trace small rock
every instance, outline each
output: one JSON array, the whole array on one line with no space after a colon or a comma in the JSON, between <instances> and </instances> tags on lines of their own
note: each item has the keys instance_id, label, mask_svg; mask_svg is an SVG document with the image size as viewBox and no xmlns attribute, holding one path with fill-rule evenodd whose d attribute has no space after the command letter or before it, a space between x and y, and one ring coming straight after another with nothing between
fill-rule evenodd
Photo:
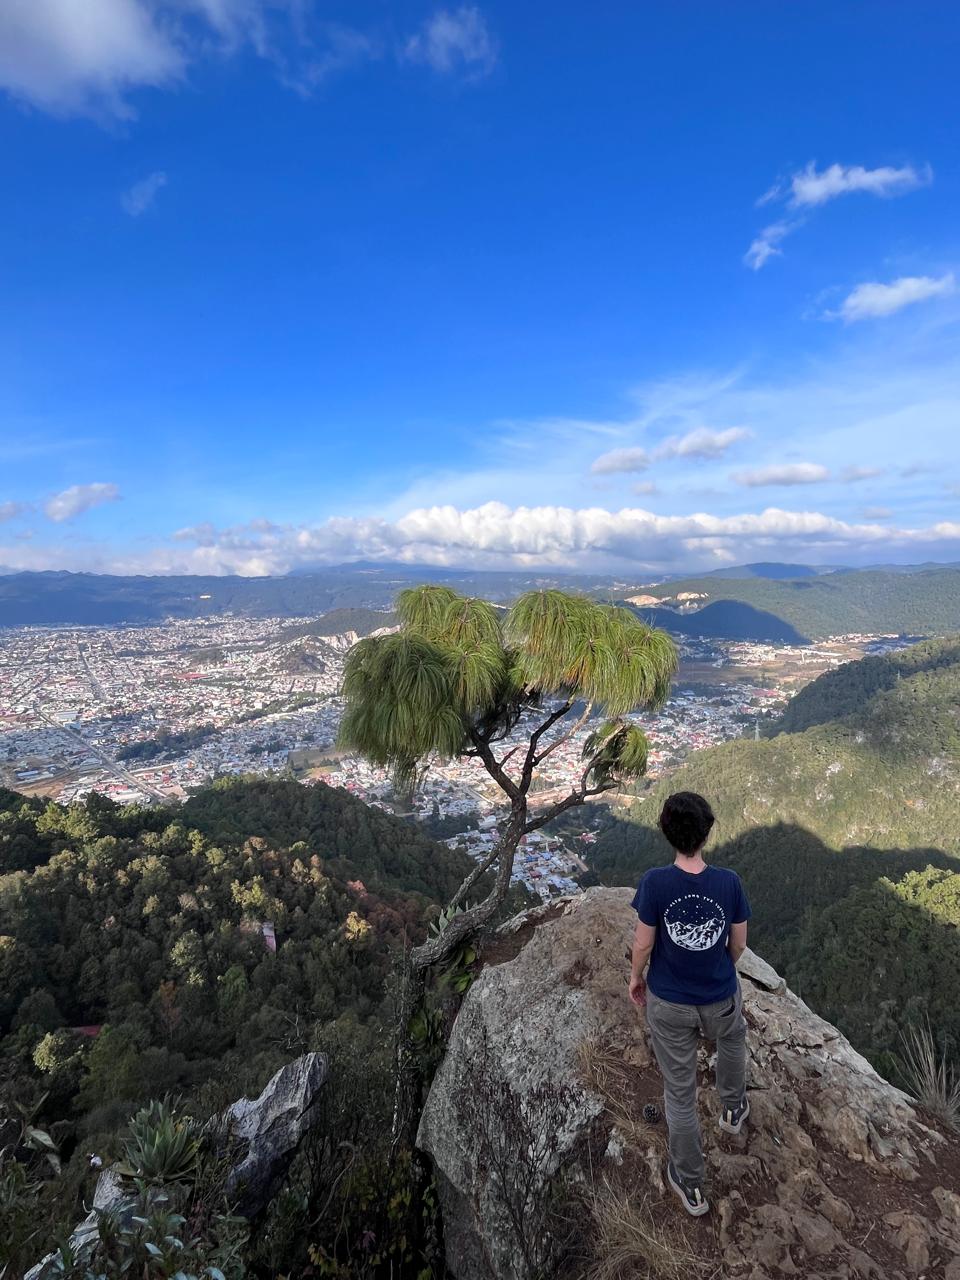
<instances>
[{"instance_id":1,"label":"small rock","mask_svg":"<svg viewBox=\"0 0 960 1280\"><path fill-rule=\"evenodd\" d=\"M820 1256L832 1253L843 1246L842 1238L835 1228L823 1217L807 1210L795 1209L792 1216L793 1225L801 1243L808 1253L814 1256Z\"/></svg>"},{"instance_id":2,"label":"small rock","mask_svg":"<svg viewBox=\"0 0 960 1280\"><path fill-rule=\"evenodd\" d=\"M933 1190L932 1195L940 1213L940 1228L948 1233L952 1232L960 1234L960 1195L945 1188L938 1186Z\"/></svg>"}]
</instances>

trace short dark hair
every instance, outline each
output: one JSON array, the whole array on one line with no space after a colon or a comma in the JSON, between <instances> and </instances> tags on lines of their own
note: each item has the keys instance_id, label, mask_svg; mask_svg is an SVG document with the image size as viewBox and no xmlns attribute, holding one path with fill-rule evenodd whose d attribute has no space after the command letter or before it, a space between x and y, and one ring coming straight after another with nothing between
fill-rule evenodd
<instances>
[{"instance_id":1,"label":"short dark hair","mask_svg":"<svg viewBox=\"0 0 960 1280\"><path fill-rule=\"evenodd\" d=\"M703 846L715 822L715 816L707 800L697 793L684 791L672 794L665 800L659 819L659 828L674 849L681 854L692 856Z\"/></svg>"}]
</instances>

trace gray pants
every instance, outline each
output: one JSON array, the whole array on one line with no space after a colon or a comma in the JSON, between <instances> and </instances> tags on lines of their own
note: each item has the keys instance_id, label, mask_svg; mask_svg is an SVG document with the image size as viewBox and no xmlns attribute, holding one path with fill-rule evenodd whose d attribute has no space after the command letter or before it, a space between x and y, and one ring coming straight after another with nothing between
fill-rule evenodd
<instances>
[{"instance_id":1,"label":"gray pants","mask_svg":"<svg viewBox=\"0 0 960 1280\"><path fill-rule=\"evenodd\" d=\"M664 1081L665 1111L669 1132L669 1155L675 1169L681 1180L702 1183L706 1175L697 1110L696 1076L699 1034L717 1042L717 1088L723 1108L737 1107L744 1098L746 1059L745 1040L746 1026L742 1011L742 996L738 982L737 994L720 1002L702 1006L678 1004L662 1000L647 989L646 1020L654 1050Z\"/></svg>"}]
</instances>

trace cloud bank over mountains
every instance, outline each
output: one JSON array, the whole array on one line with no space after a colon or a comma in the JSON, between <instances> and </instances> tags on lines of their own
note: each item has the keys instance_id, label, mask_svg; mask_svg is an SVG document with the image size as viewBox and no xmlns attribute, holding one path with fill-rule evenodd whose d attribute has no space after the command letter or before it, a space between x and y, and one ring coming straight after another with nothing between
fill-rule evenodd
<instances>
[{"instance_id":1,"label":"cloud bank over mountains","mask_svg":"<svg viewBox=\"0 0 960 1280\"><path fill-rule=\"evenodd\" d=\"M886 368L882 352L765 378L742 369L720 374L696 373L648 382L630 392L624 419L517 419L476 429L471 459L411 479L374 474L377 492L345 491L315 506L273 519L269 508L284 496L274 487L230 501L239 518L212 519L205 497L191 498L180 529L171 515L131 547L104 541L122 484L125 520L153 482L144 479L69 485L51 498L0 490L0 564L12 568L62 568L120 572L278 573L359 559L458 566L607 570L635 576L763 559L858 564L889 560L960 559L960 527L950 486L957 486L955 433L960 394L960 363L947 330L937 357L897 345L897 361ZM41 510L71 536L51 539L49 523L22 537L17 531ZM98 525L86 525L97 507ZM97 540L84 535L96 526Z\"/></svg>"},{"instance_id":2,"label":"cloud bank over mountains","mask_svg":"<svg viewBox=\"0 0 960 1280\"><path fill-rule=\"evenodd\" d=\"M397 519L333 517L314 525L281 525L262 520L231 528L218 528L209 523L176 531L167 544L137 555L119 555L101 549L101 558L91 563L92 547L63 548L56 567L118 572L203 573L253 575L278 574L356 560L477 568L568 569L638 573L666 569L710 568L758 558L819 561L887 558L894 549L925 559L931 546L951 546L960 557L960 521L941 521L927 527L896 527L885 521L848 522L819 512L773 508L719 517L702 511L686 515L658 515L639 506L612 511L599 507L519 506L490 502L468 511L441 505L413 510ZM31 547L21 548L15 568L52 567Z\"/></svg>"}]
</instances>

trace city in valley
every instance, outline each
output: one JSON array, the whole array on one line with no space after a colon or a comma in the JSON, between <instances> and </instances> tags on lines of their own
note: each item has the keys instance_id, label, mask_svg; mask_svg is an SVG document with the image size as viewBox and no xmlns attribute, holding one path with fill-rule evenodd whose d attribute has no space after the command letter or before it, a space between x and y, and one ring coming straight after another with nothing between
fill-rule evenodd
<instances>
[{"instance_id":1,"label":"city in valley","mask_svg":"<svg viewBox=\"0 0 960 1280\"><path fill-rule=\"evenodd\" d=\"M96 790L122 804L178 800L219 775L285 773L309 783L320 779L390 811L398 808L385 772L336 749L343 664L357 634L323 635L322 621L220 617L141 627L12 628L0 631L0 785L70 803ZM909 642L893 636L848 635L801 647L687 638L680 641L681 667L669 701L660 712L637 715L651 745L649 773L654 778L675 768L690 752L759 730L763 721L777 715L794 692L828 668L864 655L901 647ZM414 812L438 835L482 858L493 846L503 796L476 759L432 763L414 800ZM573 834L531 833L518 857L516 877L544 897L573 888L591 832L589 814ZM550 754L542 765L532 802L564 792L579 775L588 722Z\"/></svg>"}]
</instances>

